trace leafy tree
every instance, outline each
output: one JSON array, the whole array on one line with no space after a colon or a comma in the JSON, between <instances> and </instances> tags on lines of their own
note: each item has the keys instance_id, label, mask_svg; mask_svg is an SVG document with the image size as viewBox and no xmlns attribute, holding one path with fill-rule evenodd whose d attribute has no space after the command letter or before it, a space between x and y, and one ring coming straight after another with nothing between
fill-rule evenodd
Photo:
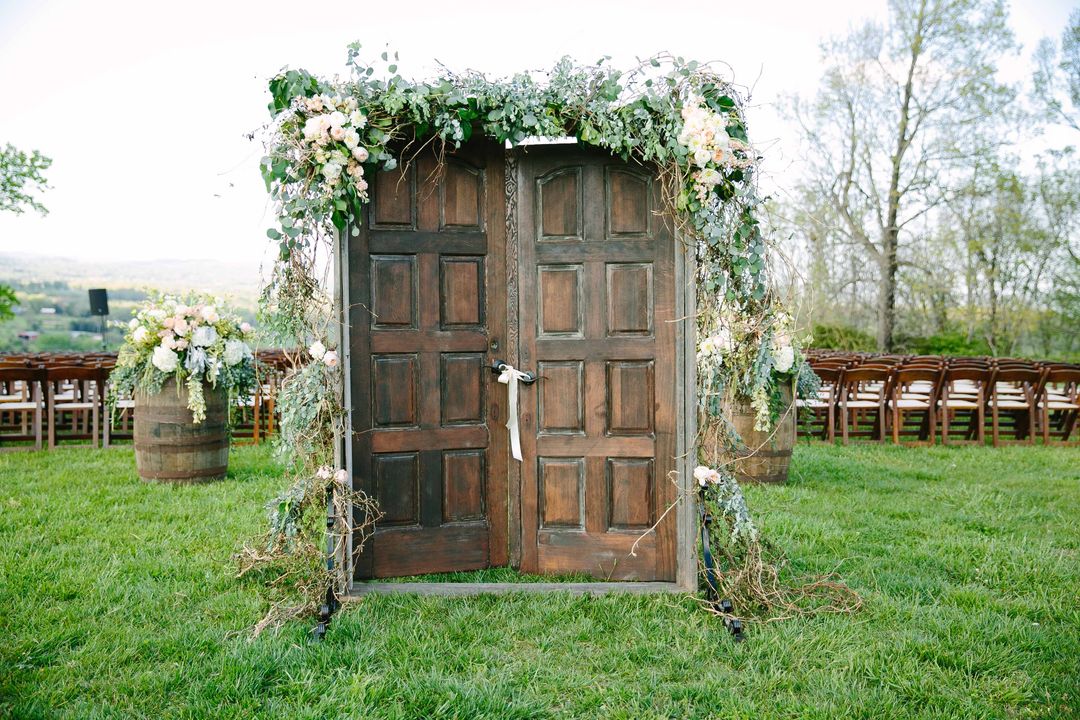
<instances>
[{"instance_id":1,"label":"leafy tree","mask_svg":"<svg viewBox=\"0 0 1080 720\"><path fill-rule=\"evenodd\" d=\"M44 173L53 161L36 150L28 154L18 149L9 143L0 152L0 211L9 211L20 215L28 207L44 215L49 211L31 194L35 191L41 192L47 189Z\"/></svg>"},{"instance_id":2,"label":"leafy tree","mask_svg":"<svg viewBox=\"0 0 1080 720\"><path fill-rule=\"evenodd\" d=\"M30 193L43 191L48 188L43 174L53 161L36 150L29 154L19 150L9 143L0 152L0 211L7 211L22 214L27 206L44 215L48 213L47 209ZM7 320L13 317L12 307L18 304L14 290L8 286L0 284L0 321Z\"/></svg>"},{"instance_id":3,"label":"leafy tree","mask_svg":"<svg viewBox=\"0 0 1080 720\"><path fill-rule=\"evenodd\" d=\"M807 169L803 189L828 200L837 223L828 230L841 237L849 252L858 253L877 270L877 345L884 350L893 350L899 269L915 260L908 247L920 239L919 227L949 196L953 174L973 157L990 153L1008 139L1006 133L981 131L985 125L1006 126L1012 111L1015 90L996 81L996 60L1014 47L1003 0L891 0L888 24L870 23L822 46L828 68L813 102L794 101L791 114L802 126L807 145Z\"/></svg>"},{"instance_id":4,"label":"leafy tree","mask_svg":"<svg viewBox=\"0 0 1080 720\"><path fill-rule=\"evenodd\" d=\"M1071 147L1064 150L1050 153L1040 161L1038 173L1033 182L1033 194L1036 201L1034 218L1043 233L1053 244L1057 251L1058 261L1053 264L1045 308L1034 331L1041 343L1039 350L1047 355L1053 353L1063 358L1080 359L1080 333L1076 332L1077 320L1080 316L1080 159Z\"/></svg>"},{"instance_id":5,"label":"leafy tree","mask_svg":"<svg viewBox=\"0 0 1080 720\"><path fill-rule=\"evenodd\" d=\"M1076 8L1070 15L1068 23L1061 36L1060 51L1051 38L1044 38L1035 51L1034 97L1044 108L1049 119L1066 124L1076 130L1080 130L1080 8Z\"/></svg>"},{"instance_id":6,"label":"leafy tree","mask_svg":"<svg viewBox=\"0 0 1080 720\"><path fill-rule=\"evenodd\" d=\"M19 303L13 289L6 285L0 284L0 321L10 320L14 315L13 307Z\"/></svg>"}]
</instances>

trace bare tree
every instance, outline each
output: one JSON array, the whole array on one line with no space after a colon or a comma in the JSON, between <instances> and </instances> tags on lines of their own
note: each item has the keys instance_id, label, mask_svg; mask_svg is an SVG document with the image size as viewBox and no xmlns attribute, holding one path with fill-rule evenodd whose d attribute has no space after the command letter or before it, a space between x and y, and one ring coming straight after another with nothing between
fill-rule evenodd
<instances>
[{"instance_id":1,"label":"bare tree","mask_svg":"<svg viewBox=\"0 0 1080 720\"><path fill-rule=\"evenodd\" d=\"M1077 275L1076 231L1080 224L1080 169L1073 162L1072 153L1065 150L1039 159L1037 172L1026 177L1015 170L1020 161L1014 157L991 158L973 164L969 177L941 217L941 235L956 235L956 252L964 260L966 301L964 312L969 333L979 332L994 354L1012 354L1023 348L1034 349L1034 341L1048 321L1054 324L1052 298ZM1043 352L1052 351L1053 343L1043 343Z\"/></svg>"},{"instance_id":2,"label":"bare tree","mask_svg":"<svg viewBox=\"0 0 1080 720\"><path fill-rule=\"evenodd\" d=\"M1044 38L1037 47L1034 57L1036 68L1034 75L1034 98L1045 110L1050 121L1063 123L1076 130L1080 130L1080 8L1076 8L1070 15L1068 23L1061 36L1060 51L1051 38Z\"/></svg>"},{"instance_id":3,"label":"bare tree","mask_svg":"<svg viewBox=\"0 0 1080 720\"><path fill-rule=\"evenodd\" d=\"M837 234L877 272L877 343L882 350L893 350L896 321L897 280L900 267L913 261L906 245L918 240L912 226L951 196L954 171L975 156L990 153L1007 138L997 133L975 131L983 123L999 123L1011 110L1016 91L996 79L996 59L1014 47L1003 0L891 0L888 25L869 24L822 46L828 68L814 101L794 100L791 115L801 124L806 142L806 171L803 188L829 201L836 223L828 231Z\"/></svg>"}]
</instances>

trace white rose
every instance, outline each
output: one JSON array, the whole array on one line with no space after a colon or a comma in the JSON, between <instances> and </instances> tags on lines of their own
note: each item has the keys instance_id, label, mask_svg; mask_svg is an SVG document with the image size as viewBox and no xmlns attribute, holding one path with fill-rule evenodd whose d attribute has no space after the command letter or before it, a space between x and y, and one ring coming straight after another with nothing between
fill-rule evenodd
<instances>
[{"instance_id":1,"label":"white rose","mask_svg":"<svg viewBox=\"0 0 1080 720\"><path fill-rule=\"evenodd\" d=\"M333 473L330 467L326 466L320 466L316 473L316 478L324 480L327 480L331 478Z\"/></svg>"},{"instance_id":2,"label":"white rose","mask_svg":"<svg viewBox=\"0 0 1080 720\"><path fill-rule=\"evenodd\" d=\"M704 487L708 481L710 476L714 471L707 467L703 466L697 466L693 472L695 478L700 486Z\"/></svg>"},{"instance_id":3,"label":"white rose","mask_svg":"<svg viewBox=\"0 0 1080 720\"><path fill-rule=\"evenodd\" d=\"M362 146L358 146L352 149L352 155L358 162L362 163L367 161L370 155L368 150Z\"/></svg>"},{"instance_id":4,"label":"white rose","mask_svg":"<svg viewBox=\"0 0 1080 720\"><path fill-rule=\"evenodd\" d=\"M341 165L333 163L328 163L323 166L322 173L326 179L331 181L339 179L342 169Z\"/></svg>"},{"instance_id":5,"label":"white rose","mask_svg":"<svg viewBox=\"0 0 1080 720\"><path fill-rule=\"evenodd\" d=\"M227 366L233 366L239 363L250 355L250 349L243 341L237 340L230 340L225 343L224 360Z\"/></svg>"},{"instance_id":6,"label":"white rose","mask_svg":"<svg viewBox=\"0 0 1080 720\"><path fill-rule=\"evenodd\" d=\"M694 152L694 163L700 167L705 167L712 158L712 153L706 148L700 148Z\"/></svg>"},{"instance_id":7,"label":"white rose","mask_svg":"<svg viewBox=\"0 0 1080 720\"><path fill-rule=\"evenodd\" d=\"M360 138L359 134L353 129L348 129L350 130L344 131L343 140L347 147L351 149L355 148L358 146Z\"/></svg>"},{"instance_id":8,"label":"white rose","mask_svg":"<svg viewBox=\"0 0 1080 720\"><path fill-rule=\"evenodd\" d=\"M342 485L346 485L348 481L348 472L344 469L340 469L335 472L334 477L337 482Z\"/></svg>"},{"instance_id":9,"label":"white rose","mask_svg":"<svg viewBox=\"0 0 1080 720\"><path fill-rule=\"evenodd\" d=\"M792 368L794 361L794 348L790 345L786 345L777 350L774 360L774 367L777 371L782 373L787 372Z\"/></svg>"},{"instance_id":10,"label":"white rose","mask_svg":"<svg viewBox=\"0 0 1080 720\"><path fill-rule=\"evenodd\" d=\"M144 326L138 326L134 331L132 337L134 342L139 343L143 343L149 335L148 329Z\"/></svg>"},{"instance_id":11,"label":"white rose","mask_svg":"<svg viewBox=\"0 0 1080 720\"><path fill-rule=\"evenodd\" d=\"M309 118L305 123L303 130L304 137L309 142L316 139L327 129L328 123L325 116L321 115L317 115Z\"/></svg>"},{"instance_id":12,"label":"white rose","mask_svg":"<svg viewBox=\"0 0 1080 720\"><path fill-rule=\"evenodd\" d=\"M337 367L339 361L338 354L334 351L326 351L322 358L322 360L326 366L332 368Z\"/></svg>"},{"instance_id":13,"label":"white rose","mask_svg":"<svg viewBox=\"0 0 1080 720\"><path fill-rule=\"evenodd\" d=\"M176 352L164 346L159 346L154 349L152 360L152 364L160 370L167 373L175 371L178 365L179 358Z\"/></svg>"},{"instance_id":14,"label":"white rose","mask_svg":"<svg viewBox=\"0 0 1080 720\"><path fill-rule=\"evenodd\" d=\"M322 359L326 352L325 346L319 341L315 341L309 348L309 353L313 359L318 360Z\"/></svg>"},{"instance_id":15,"label":"white rose","mask_svg":"<svg viewBox=\"0 0 1080 720\"><path fill-rule=\"evenodd\" d=\"M214 305L207 305L202 308L201 313L203 320L209 323L215 323L219 321L219 316Z\"/></svg>"},{"instance_id":16,"label":"white rose","mask_svg":"<svg viewBox=\"0 0 1080 720\"><path fill-rule=\"evenodd\" d=\"M191 340L191 345L199 347L205 347L214 343L218 337L217 331L211 326L200 326L192 333Z\"/></svg>"},{"instance_id":17,"label":"white rose","mask_svg":"<svg viewBox=\"0 0 1080 720\"><path fill-rule=\"evenodd\" d=\"M245 334L252 333L253 327L250 323L246 322L242 322L240 326L241 332Z\"/></svg>"},{"instance_id":18,"label":"white rose","mask_svg":"<svg viewBox=\"0 0 1080 720\"><path fill-rule=\"evenodd\" d=\"M139 321L137 318L133 318L129 321L128 325L130 329L134 329L139 326Z\"/></svg>"},{"instance_id":19,"label":"white rose","mask_svg":"<svg viewBox=\"0 0 1080 720\"><path fill-rule=\"evenodd\" d=\"M346 138L346 133L345 129L339 126L335 126L331 128L330 133L331 138L335 141L342 141Z\"/></svg>"},{"instance_id":20,"label":"white rose","mask_svg":"<svg viewBox=\"0 0 1080 720\"><path fill-rule=\"evenodd\" d=\"M702 170L698 176L698 181L703 184L713 186L719 184L722 179L721 174L716 170L711 168L707 168Z\"/></svg>"},{"instance_id":21,"label":"white rose","mask_svg":"<svg viewBox=\"0 0 1080 720\"><path fill-rule=\"evenodd\" d=\"M339 111L333 111L327 118L332 129L333 128L339 128L347 122L346 116Z\"/></svg>"}]
</instances>

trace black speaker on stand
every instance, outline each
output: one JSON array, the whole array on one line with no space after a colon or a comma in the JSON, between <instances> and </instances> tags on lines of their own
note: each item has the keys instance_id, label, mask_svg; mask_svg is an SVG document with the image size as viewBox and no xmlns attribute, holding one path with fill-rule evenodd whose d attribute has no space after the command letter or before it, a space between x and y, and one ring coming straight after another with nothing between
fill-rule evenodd
<instances>
[{"instance_id":1,"label":"black speaker on stand","mask_svg":"<svg viewBox=\"0 0 1080 720\"><path fill-rule=\"evenodd\" d=\"M109 315L107 289L89 289L89 302L91 315L101 317L102 350L107 350L106 331L107 331L106 318Z\"/></svg>"}]
</instances>

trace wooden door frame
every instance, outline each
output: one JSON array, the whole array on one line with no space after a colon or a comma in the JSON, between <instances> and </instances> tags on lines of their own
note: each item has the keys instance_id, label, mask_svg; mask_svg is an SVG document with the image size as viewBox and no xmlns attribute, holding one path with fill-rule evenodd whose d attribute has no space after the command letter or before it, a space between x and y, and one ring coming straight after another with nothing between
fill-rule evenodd
<instances>
[{"instance_id":1,"label":"wooden door frame","mask_svg":"<svg viewBox=\"0 0 1080 720\"><path fill-rule=\"evenodd\" d=\"M676 516L676 573L674 582L503 583L392 583L354 580L352 533L336 562L347 567L350 593L356 596L373 593L408 593L446 595L468 595L513 592L570 592L576 594L600 594L608 592L694 592L698 584L698 517L693 470L696 464L697 409L696 382L696 263L692 241L676 230L674 256L675 312L675 395L677 399L674 467L678 477L677 502L672 511ZM494 264L502 256L507 311L495 322L504 329L502 355L509 364L516 366L519 356L519 286L518 279L519 239L518 222L520 175L520 157L529 149L527 144L505 151L505 232L492 232L489 250ZM335 458L353 476L352 438L352 358L350 353L348 238L334 233L334 306L342 365L342 405L346 413L344 430L335 440ZM508 460L507 465L509 566L519 567L521 555L521 464ZM491 432L504 431L497 421ZM494 225L496 219L489 210L488 219Z\"/></svg>"}]
</instances>

